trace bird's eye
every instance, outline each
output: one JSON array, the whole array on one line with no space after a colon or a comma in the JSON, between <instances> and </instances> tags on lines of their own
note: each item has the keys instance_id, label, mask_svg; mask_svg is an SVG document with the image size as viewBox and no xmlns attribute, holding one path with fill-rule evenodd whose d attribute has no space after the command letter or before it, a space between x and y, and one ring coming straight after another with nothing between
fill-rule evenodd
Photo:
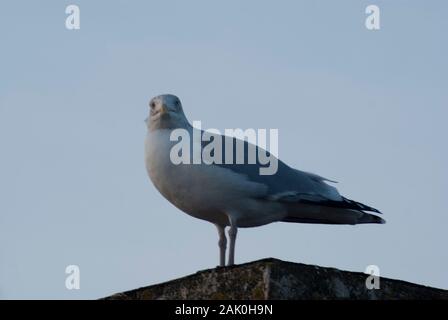
<instances>
[{"instance_id":1,"label":"bird's eye","mask_svg":"<svg viewBox=\"0 0 448 320\"><path fill-rule=\"evenodd\" d=\"M155 102L151 102L150 104L150 108L153 109L155 108Z\"/></svg>"},{"instance_id":2,"label":"bird's eye","mask_svg":"<svg viewBox=\"0 0 448 320\"><path fill-rule=\"evenodd\" d=\"M180 102L177 98L174 102L175 106L178 107L180 106Z\"/></svg>"}]
</instances>

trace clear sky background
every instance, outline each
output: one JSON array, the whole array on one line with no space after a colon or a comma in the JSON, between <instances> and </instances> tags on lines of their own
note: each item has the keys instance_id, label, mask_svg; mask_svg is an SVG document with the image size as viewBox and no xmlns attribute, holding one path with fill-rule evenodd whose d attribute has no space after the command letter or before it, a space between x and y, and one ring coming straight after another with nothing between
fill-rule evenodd
<instances>
[{"instance_id":1,"label":"clear sky background","mask_svg":"<svg viewBox=\"0 0 448 320\"><path fill-rule=\"evenodd\" d=\"M448 171L447 132L448 80L447 1L268 1L3 1L0 8L0 298L97 298L124 290L162 282L218 265L217 231L212 224L186 216L160 196L145 173L143 149L149 98L162 93L178 94L190 121L201 120L204 128L279 128L279 157L289 165L339 181L338 189L346 196L383 210L387 225L330 226L277 223L258 228L243 229L238 233L236 261L241 263L267 257L363 272L368 264L378 264L382 276L448 289L447 212ZM81 30L72 32L65 28L65 7L71 3L81 6ZM381 8L381 31L369 31L364 27L366 5L375 4ZM81 290L65 289L65 266L78 264L81 271Z\"/></svg>"}]
</instances>

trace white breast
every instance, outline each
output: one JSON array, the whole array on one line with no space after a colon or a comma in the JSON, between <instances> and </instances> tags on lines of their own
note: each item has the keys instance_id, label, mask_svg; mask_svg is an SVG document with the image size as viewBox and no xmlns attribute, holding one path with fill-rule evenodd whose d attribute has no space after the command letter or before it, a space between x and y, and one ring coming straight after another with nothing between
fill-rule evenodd
<instances>
[{"instance_id":1,"label":"white breast","mask_svg":"<svg viewBox=\"0 0 448 320\"><path fill-rule=\"evenodd\" d=\"M170 159L170 150L177 141L170 141L170 130L165 129L149 132L146 139L145 146L146 167L150 178L155 186L164 197L180 209L195 217L217 223L222 223L223 219L227 221L225 214L227 210L231 211L246 206L247 199L265 192L265 186L248 181L244 176L214 165L198 164L186 164L174 165Z\"/></svg>"}]
</instances>

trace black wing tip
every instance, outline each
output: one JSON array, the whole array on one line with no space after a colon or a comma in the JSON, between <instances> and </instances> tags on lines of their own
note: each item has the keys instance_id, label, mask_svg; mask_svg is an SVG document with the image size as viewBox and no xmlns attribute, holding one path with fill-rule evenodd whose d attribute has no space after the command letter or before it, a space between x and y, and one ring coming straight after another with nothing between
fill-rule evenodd
<instances>
[{"instance_id":1,"label":"black wing tip","mask_svg":"<svg viewBox=\"0 0 448 320\"><path fill-rule=\"evenodd\" d=\"M348 206L347 207L348 209L352 209L364 211L373 212L380 214L384 214L382 212L377 209L366 205L356 201L343 197L342 197L344 204L345 202Z\"/></svg>"},{"instance_id":2,"label":"black wing tip","mask_svg":"<svg viewBox=\"0 0 448 320\"><path fill-rule=\"evenodd\" d=\"M302 199L298 201L304 204L308 204L324 206L336 208L347 209L359 211L364 212L372 212L382 214L382 212L374 208L353 200L343 197L342 196L342 200L314 200Z\"/></svg>"}]
</instances>

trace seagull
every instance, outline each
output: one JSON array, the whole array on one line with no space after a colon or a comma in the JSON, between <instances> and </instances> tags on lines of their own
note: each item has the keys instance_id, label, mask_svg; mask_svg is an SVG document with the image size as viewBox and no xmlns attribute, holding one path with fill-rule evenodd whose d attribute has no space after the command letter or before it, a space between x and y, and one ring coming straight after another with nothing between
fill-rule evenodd
<instances>
[{"instance_id":1,"label":"seagull","mask_svg":"<svg viewBox=\"0 0 448 320\"><path fill-rule=\"evenodd\" d=\"M227 265L233 265L235 261L235 246L238 229L260 226L275 222L351 225L369 223L386 223L381 217L367 212L382 213L376 209L341 196L337 189L328 183L335 182L319 175L295 169L278 160L277 172L270 175L261 175L259 169L264 166L258 159L253 163L245 163L224 161L213 163L175 163L172 159L172 148L179 142L171 137L176 130L182 130L193 136L198 129L193 127L186 118L180 99L176 95L164 94L151 99L149 105L149 116L146 120L147 134L145 141L145 164L150 179L158 191L170 202L180 210L196 218L211 222L216 226L219 238L219 266L225 266L227 245L226 227L228 227L229 248ZM237 138L217 134L207 141L199 141L200 149L205 148L213 139L231 139L236 142ZM251 144L245 140L239 140L247 150L252 147L259 151L260 147ZM225 158L226 151L223 146L222 157ZM189 146L193 146L198 141L191 141Z\"/></svg>"}]
</instances>

